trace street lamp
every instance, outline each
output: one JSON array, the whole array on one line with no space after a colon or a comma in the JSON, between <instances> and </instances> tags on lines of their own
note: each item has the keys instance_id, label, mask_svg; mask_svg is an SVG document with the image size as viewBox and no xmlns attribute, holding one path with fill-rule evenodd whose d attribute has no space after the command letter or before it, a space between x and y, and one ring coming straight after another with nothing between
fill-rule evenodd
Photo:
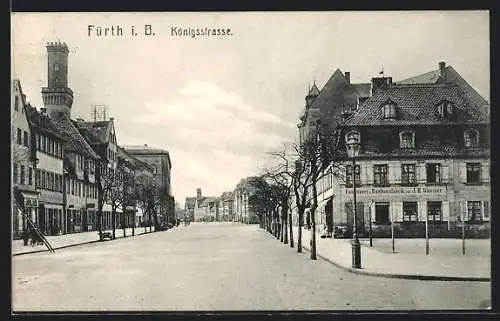
<instances>
[{"instance_id":1,"label":"street lamp","mask_svg":"<svg viewBox=\"0 0 500 321\"><path fill-rule=\"evenodd\" d=\"M354 214L353 233L351 245L352 245L352 268L361 268L361 250L360 243L358 235L357 226L356 196L355 168L356 165L355 160L359 154L360 148L359 136L352 135L348 135L346 146L348 157L352 158L352 173L353 195L353 208Z\"/></svg>"}]
</instances>

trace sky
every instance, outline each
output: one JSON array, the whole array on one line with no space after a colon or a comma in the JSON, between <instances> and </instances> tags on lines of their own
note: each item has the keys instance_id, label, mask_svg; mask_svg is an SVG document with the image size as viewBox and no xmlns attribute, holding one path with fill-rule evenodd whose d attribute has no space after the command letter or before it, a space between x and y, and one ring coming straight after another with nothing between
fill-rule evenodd
<instances>
[{"instance_id":1,"label":"sky","mask_svg":"<svg viewBox=\"0 0 500 321\"><path fill-rule=\"evenodd\" d=\"M118 145L146 145L168 150L172 163L172 192L182 207L186 196L196 196L196 188L201 188L203 195L214 196L233 190L241 178L259 174L270 160L268 152L296 139L298 118L303 110L308 86L315 82L321 88L337 68L351 73L351 82L368 82L383 68L385 75L396 81L437 69L439 61L444 61L464 77L485 99L490 100L489 13L485 11L443 11L335 12L129 13L13 13L11 19L12 78L18 78L29 103L42 108L41 88L47 84L47 68L46 43L53 41L67 42L69 49L69 87L75 92L71 117L90 120L91 105L107 105L109 116L114 117ZM184 28L205 28L230 29L230 36L191 37L174 34ZM98 27L122 27L123 35L97 36ZM143 35L145 24L150 25L154 35ZM130 30L133 25L138 35L133 37Z\"/></svg>"}]
</instances>

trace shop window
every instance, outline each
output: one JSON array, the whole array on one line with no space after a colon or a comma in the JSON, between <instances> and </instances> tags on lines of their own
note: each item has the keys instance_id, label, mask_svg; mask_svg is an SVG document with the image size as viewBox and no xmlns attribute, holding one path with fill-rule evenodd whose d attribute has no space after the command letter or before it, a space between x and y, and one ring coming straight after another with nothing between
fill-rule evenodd
<instances>
[{"instance_id":1,"label":"shop window","mask_svg":"<svg viewBox=\"0 0 500 321\"><path fill-rule=\"evenodd\" d=\"M352 180L353 174L352 169L352 165L348 165L347 167L346 165L346 186L351 186L352 188ZM355 172L354 177L356 185L356 186L360 186L361 185L360 174L360 167L361 166L357 165L355 167ZM328 179L329 181L329 176Z\"/></svg>"},{"instance_id":2,"label":"shop window","mask_svg":"<svg viewBox=\"0 0 500 321\"><path fill-rule=\"evenodd\" d=\"M31 185L33 184L33 170L30 166L28 169L28 184Z\"/></svg>"},{"instance_id":3,"label":"shop window","mask_svg":"<svg viewBox=\"0 0 500 321\"><path fill-rule=\"evenodd\" d=\"M471 184L480 183L481 181L481 164L479 163L467 163L466 166L466 173L467 183L473 183Z\"/></svg>"},{"instance_id":4,"label":"shop window","mask_svg":"<svg viewBox=\"0 0 500 321\"><path fill-rule=\"evenodd\" d=\"M403 221L406 222L416 222L418 219L417 202L403 202Z\"/></svg>"},{"instance_id":5,"label":"shop window","mask_svg":"<svg viewBox=\"0 0 500 321\"><path fill-rule=\"evenodd\" d=\"M18 128L17 131L17 144L20 145L22 144L22 130Z\"/></svg>"},{"instance_id":6,"label":"shop window","mask_svg":"<svg viewBox=\"0 0 500 321\"><path fill-rule=\"evenodd\" d=\"M464 146L467 147L477 147L479 143L479 134L477 130L473 129L469 129L464 132Z\"/></svg>"},{"instance_id":7,"label":"shop window","mask_svg":"<svg viewBox=\"0 0 500 321\"><path fill-rule=\"evenodd\" d=\"M468 220L471 221L482 221L481 208L481 201L469 201L467 202L468 210Z\"/></svg>"},{"instance_id":8,"label":"shop window","mask_svg":"<svg viewBox=\"0 0 500 321\"><path fill-rule=\"evenodd\" d=\"M374 185L379 186L383 186L388 185L388 168L387 164L382 164L384 165L374 165Z\"/></svg>"},{"instance_id":9,"label":"shop window","mask_svg":"<svg viewBox=\"0 0 500 321\"><path fill-rule=\"evenodd\" d=\"M25 167L26 166L22 165L20 167L20 184L25 184Z\"/></svg>"},{"instance_id":10,"label":"shop window","mask_svg":"<svg viewBox=\"0 0 500 321\"><path fill-rule=\"evenodd\" d=\"M36 146L37 150L40 150L40 135L38 134L36 134Z\"/></svg>"},{"instance_id":11,"label":"shop window","mask_svg":"<svg viewBox=\"0 0 500 321\"><path fill-rule=\"evenodd\" d=\"M389 209L389 203L376 203L375 206L375 224L380 225L385 225L390 224Z\"/></svg>"},{"instance_id":12,"label":"shop window","mask_svg":"<svg viewBox=\"0 0 500 321\"><path fill-rule=\"evenodd\" d=\"M401 133L400 134L400 148L407 149L415 148L415 132L413 131L406 131Z\"/></svg>"},{"instance_id":13,"label":"shop window","mask_svg":"<svg viewBox=\"0 0 500 321\"><path fill-rule=\"evenodd\" d=\"M442 220L442 209L441 202L439 201L431 201L427 202L427 215L428 221L434 222L438 222Z\"/></svg>"},{"instance_id":14,"label":"shop window","mask_svg":"<svg viewBox=\"0 0 500 321\"><path fill-rule=\"evenodd\" d=\"M428 163L430 164L426 164L426 179L427 183L440 183L441 181L441 164L437 163Z\"/></svg>"},{"instance_id":15,"label":"shop window","mask_svg":"<svg viewBox=\"0 0 500 321\"><path fill-rule=\"evenodd\" d=\"M35 173L35 185L37 188L40 187L40 178L41 174L40 170L37 169Z\"/></svg>"},{"instance_id":16,"label":"shop window","mask_svg":"<svg viewBox=\"0 0 500 321\"><path fill-rule=\"evenodd\" d=\"M412 185L416 183L415 170L415 164L402 164L401 167L401 172L402 184L405 185Z\"/></svg>"}]
</instances>

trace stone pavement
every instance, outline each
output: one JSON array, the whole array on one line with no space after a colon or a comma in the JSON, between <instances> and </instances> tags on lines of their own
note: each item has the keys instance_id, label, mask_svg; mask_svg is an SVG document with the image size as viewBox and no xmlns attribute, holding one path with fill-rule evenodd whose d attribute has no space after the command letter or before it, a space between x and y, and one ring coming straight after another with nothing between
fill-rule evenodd
<instances>
[{"instance_id":1,"label":"stone pavement","mask_svg":"<svg viewBox=\"0 0 500 321\"><path fill-rule=\"evenodd\" d=\"M84 244L99 242L99 238L98 231L92 231L90 232L84 232L52 236L46 236L47 239L51 246L55 249ZM17 255L40 252L45 251L49 251L45 245L38 245L32 246L30 245L24 246L23 240L12 240L12 247L11 251L12 255ZM137 236L145 233L145 227L137 227L134 234ZM115 234L116 238L124 238L123 229L116 229ZM132 228L126 228L126 237L132 237ZM113 231L108 229L105 231ZM148 226L147 231L150 230Z\"/></svg>"},{"instance_id":2,"label":"stone pavement","mask_svg":"<svg viewBox=\"0 0 500 321\"><path fill-rule=\"evenodd\" d=\"M429 280L491 281L491 255L485 255L489 250L482 251L483 255L467 254L463 256L460 247L460 254L444 255L431 250L429 255L425 255L425 247L422 246L420 253L413 251L394 253L377 249L377 242L381 241L386 242L388 240L374 239L374 247L369 247L368 240L362 240L361 255L361 269L352 269L352 254L351 239L320 238L321 231L318 227L316 243L318 256L338 266L355 273L398 278ZM448 246L453 242L456 246L462 241L445 239L431 239L430 243L436 248ZM311 231L303 228L302 239L303 248L310 250ZM419 242L425 245L425 240L419 239L396 239L396 250L399 243ZM489 247L489 240L466 240L467 243L480 243L479 247ZM294 241L297 242L298 227L294 227Z\"/></svg>"}]
</instances>

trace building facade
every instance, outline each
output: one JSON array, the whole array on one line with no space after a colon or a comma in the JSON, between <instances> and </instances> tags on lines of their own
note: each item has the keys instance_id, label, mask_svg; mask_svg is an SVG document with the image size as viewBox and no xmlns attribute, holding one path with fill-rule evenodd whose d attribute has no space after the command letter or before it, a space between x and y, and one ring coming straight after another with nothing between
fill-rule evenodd
<instances>
[{"instance_id":1,"label":"building facade","mask_svg":"<svg viewBox=\"0 0 500 321\"><path fill-rule=\"evenodd\" d=\"M12 180L11 200L12 222L12 228L13 238L19 238L28 227L27 216L36 224L37 220L38 202L39 198L35 183L36 155L32 140L32 133L28 119L26 104L26 98L22 91L21 84L17 79L12 82L11 93L11 144L10 148L11 152Z\"/></svg>"},{"instance_id":2,"label":"building facade","mask_svg":"<svg viewBox=\"0 0 500 321\"><path fill-rule=\"evenodd\" d=\"M234 197L232 192L224 192L219 199L219 203L220 215L219 220L222 221L234 221L234 215L233 211Z\"/></svg>"},{"instance_id":3,"label":"building facade","mask_svg":"<svg viewBox=\"0 0 500 321\"><path fill-rule=\"evenodd\" d=\"M156 185L161 191L162 204L160 211L160 218L163 223L169 222L173 222L175 218L175 201L172 194L171 179L171 173L172 165L169 152L164 150L152 147L145 144L142 146L123 146L126 152L132 155L142 161L152 166L154 175L154 180Z\"/></svg>"},{"instance_id":4,"label":"building facade","mask_svg":"<svg viewBox=\"0 0 500 321\"><path fill-rule=\"evenodd\" d=\"M58 132L64 140L63 149L63 155L64 177L62 181L64 217L65 224L63 231L67 233L86 231L95 227L95 210L97 203L97 190L95 178L96 168L100 159L78 130L76 121L71 120L71 110L73 102L73 92L68 86L68 58L69 50L66 43L47 43L48 71L48 86L41 89L45 108L41 112L46 113L55 126ZM48 213L52 212L58 208L47 208ZM45 211L45 207L40 207L39 212ZM44 212L38 215L45 216Z\"/></svg>"},{"instance_id":5,"label":"building facade","mask_svg":"<svg viewBox=\"0 0 500 321\"><path fill-rule=\"evenodd\" d=\"M233 193L234 200L233 205L234 216L236 221L251 224L259 223L259 219L257 214L250 210L248 201L249 197L253 191L249 183L249 178L244 178L238 183Z\"/></svg>"},{"instance_id":6,"label":"building facade","mask_svg":"<svg viewBox=\"0 0 500 321\"><path fill-rule=\"evenodd\" d=\"M432 82L424 82L428 77L417 76L415 81L393 83L391 78L385 77L373 79L385 85L372 92L370 97L349 115L339 127L342 132L340 144L341 148L347 140L360 142L360 149L355 169L345 153L339 165L317 183L319 194L319 215L328 218L327 214L332 213L333 224L352 227L354 218L353 193L353 183L356 187L356 207L357 226L361 234L366 236L370 227L374 236L386 237L391 235L391 228L395 229L396 236L405 237L424 237L426 228L432 236L459 235L462 222L466 222L468 230L480 235L489 235L490 207L490 174L489 105L451 67L445 68L444 63L440 63ZM452 77L446 77L446 71L452 73Z\"/></svg>"},{"instance_id":7,"label":"building facade","mask_svg":"<svg viewBox=\"0 0 500 321\"><path fill-rule=\"evenodd\" d=\"M63 191L64 165L64 147L65 142L63 138L59 133L56 126L50 119L44 109L38 111L35 107L27 106L28 117L32 130L32 139L33 145L36 150L36 162L35 181L36 187L39 192L39 209L37 219L37 225L44 234L49 235L58 235L66 232L65 227L64 195Z\"/></svg>"}]
</instances>

